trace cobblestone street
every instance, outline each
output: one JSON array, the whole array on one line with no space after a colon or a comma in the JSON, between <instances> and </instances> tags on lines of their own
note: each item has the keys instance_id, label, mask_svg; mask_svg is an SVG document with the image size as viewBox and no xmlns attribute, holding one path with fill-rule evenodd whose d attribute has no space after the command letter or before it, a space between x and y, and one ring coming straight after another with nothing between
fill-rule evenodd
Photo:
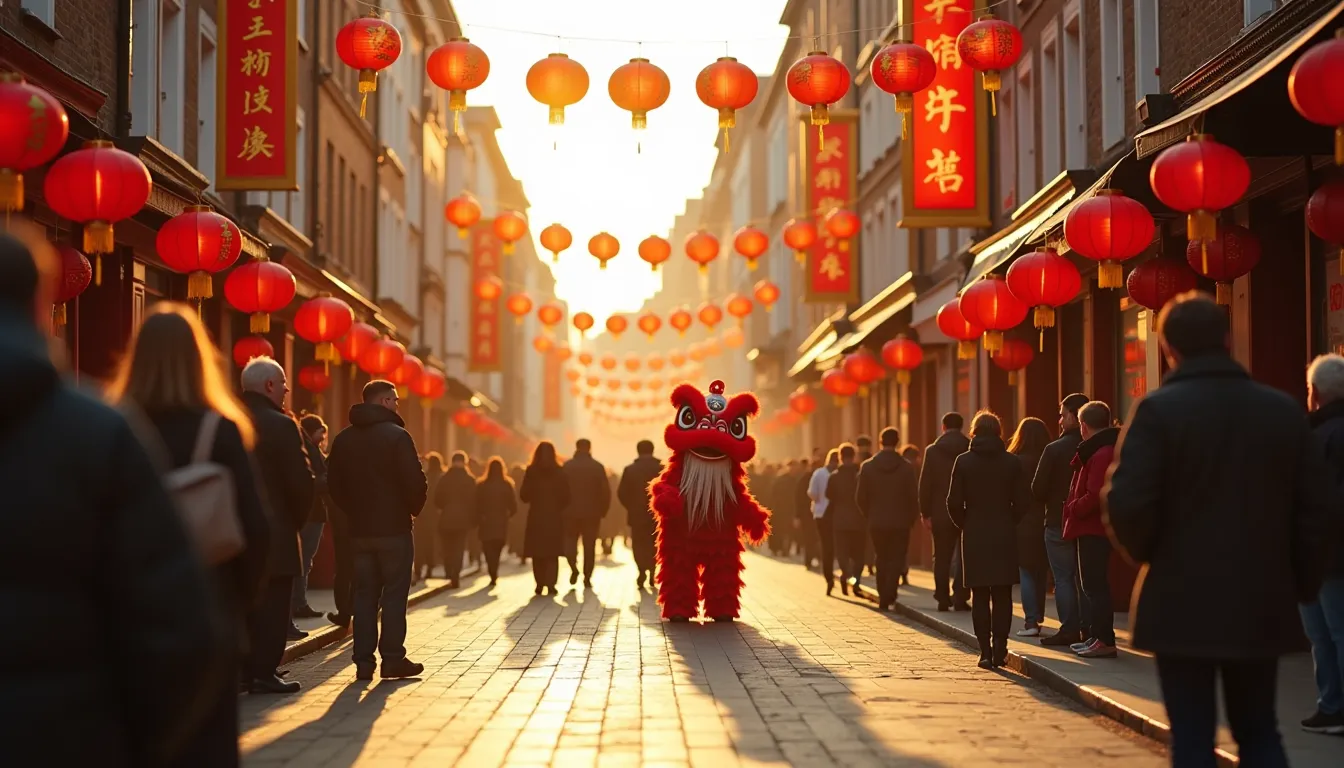
<instances>
[{"instance_id":1,"label":"cobblestone street","mask_svg":"<svg viewBox=\"0 0 1344 768\"><path fill-rule=\"evenodd\" d=\"M346 766L357 765L666 765L725 766L741 764L958 766L1009 765L1165 766L1160 747L1013 673L979 670L972 653L948 640L850 599L826 598L821 578L798 565L749 554L743 618L733 625L660 623L654 597L636 590L627 551L598 565L593 592L569 591L556 598L533 598L531 574L511 564L493 592L481 577L412 611L407 645L410 657L427 665L422 680L356 682L347 641L301 659L290 668L305 689L297 698L243 697L243 742L247 765Z\"/></svg>"}]
</instances>

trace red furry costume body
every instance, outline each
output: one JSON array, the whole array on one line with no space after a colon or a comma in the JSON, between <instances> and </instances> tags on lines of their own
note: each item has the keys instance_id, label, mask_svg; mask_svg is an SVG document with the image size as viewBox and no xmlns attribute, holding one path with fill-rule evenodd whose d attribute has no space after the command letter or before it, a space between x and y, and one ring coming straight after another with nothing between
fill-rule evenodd
<instances>
[{"instance_id":1,"label":"red furry costume body","mask_svg":"<svg viewBox=\"0 0 1344 768\"><path fill-rule=\"evenodd\" d=\"M744 464L754 456L757 444L747 433L747 419L756 415L760 407L752 394L738 394L730 400L723 397L723 382L714 381L707 396L688 384L675 388L670 399L678 414L663 436L671 454L663 473L651 484L652 506L657 522L657 579L662 616L677 622L697 616L699 601L703 599L705 615L722 622L739 616L743 544L742 533L755 545L768 536L770 512L759 504L746 489Z\"/></svg>"}]
</instances>

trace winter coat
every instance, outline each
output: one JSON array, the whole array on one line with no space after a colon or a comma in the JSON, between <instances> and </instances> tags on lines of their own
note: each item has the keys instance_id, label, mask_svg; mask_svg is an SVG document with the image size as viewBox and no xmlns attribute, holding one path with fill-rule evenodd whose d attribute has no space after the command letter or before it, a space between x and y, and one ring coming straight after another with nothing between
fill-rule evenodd
<instances>
[{"instance_id":1,"label":"winter coat","mask_svg":"<svg viewBox=\"0 0 1344 768\"><path fill-rule=\"evenodd\" d=\"M1020 567L1042 574L1048 569L1048 562L1044 543L1045 511L1045 504L1033 497L1029 499L1027 512L1020 520L1017 527L1017 554ZM1022 470L1027 478L1032 478L1039 466L1042 452L1017 454L1022 466Z\"/></svg>"},{"instance_id":2,"label":"winter coat","mask_svg":"<svg viewBox=\"0 0 1344 768\"><path fill-rule=\"evenodd\" d=\"M427 496L427 482L414 441L397 413L378 404L359 403L350 407L349 415L350 425L335 436L328 457L328 486L333 501L346 514L351 538L374 538L396 536L411 532L414 518L423 507Z\"/></svg>"},{"instance_id":3,"label":"winter coat","mask_svg":"<svg viewBox=\"0 0 1344 768\"><path fill-rule=\"evenodd\" d=\"M575 521L593 521L602 518L609 510L611 490L605 468L590 453L579 452L562 466L567 479L570 492L569 503L566 513L567 519Z\"/></svg>"},{"instance_id":4,"label":"winter coat","mask_svg":"<svg viewBox=\"0 0 1344 768\"><path fill-rule=\"evenodd\" d=\"M651 500L649 486L663 471L663 463L652 455L639 457L624 469L618 488L617 495L627 514L627 519L633 535L651 535L657 526L651 511Z\"/></svg>"},{"instance_id":5,"label":"winter coat","mask_svg":"<svg viewBox=\"0 0 1344 768\"><path fill-rule=\"evenodd\" d=\"M1230 356L1209 355L1183 361L1160 386L1140 400L1122 434L1102 497L1103 517L1114 541L1134 561L1142 565L1129 618L1134 648L1184 657L1231 659L1267 658L1296 650L1302 638L1297 603L1314 599L1319 590L1332 500L1324 455L1299 405L1285 393L1256 382Z\"/></svg>"},{"instance_id":6,"label":"winter coat","mask_svg":"<svg viewBox=\"0 0 1344 768\"><path fill-rule=\"evenodd\" d=\"M949 517L946 503L953 467L956 459L970 448L970 440L961 431L946 431L933 443L926 448L918 482L919 510L922 517L933 522L934 527L951 528L952 523Z\"/></svg>"},{"instance_id":7,"label":"winter coat","mask_svg":"<svg viewBox=\"0 0 1344 768\"><path fill-rule=\"evenodd\" d=\"M483 542L505 541L507 535L509 520L517 511L516 493L513 483L507 478L491 479L487 477L482 479L476 486L474 497L475 515L479 538Z\"/></svg>"},{"instance_id":8,"label":"winter coat","mask_svg":"<svg viewBox=\"0 0 1344 768\"><path fill-rule=\"evenodd\" d=\"M1333 495L1331 507L1332 514L1333 546L1329 556L1327 573L1333 578L1344 578L1344 401L1335 401L1310 414L1310 423L1322 447L1329 471L1327 476L1332 487Z\"/></svg>"},{"instance_id":9,"label":"winter coat","mask_svg":"<svg viewBox=\"0 0 1344 768\"><path fill-rule=\"evenodd\" d=\"M524 545L524 557L560 557L564 551L565 511L571 501L568 476L561 467L541 467L529 466L525 473L520 493L520 500L529 505L528 516Z\"/></svg>"},{"instance_id":10,"label":"winter coat","mask_svg":"<svg viewBox=\"0 0 1344 768\"><path fill-rule=\"evenodd\" d=\"M1064 504L1068 499L1072 482L1072 461L1082 440L1079 429L1067 430L1057 439L1048 444L1042 453L1032 475L1031 490L1035 500L1045 505L1045 527L1062 528L1062 517Z\"/></svg>"},{"instance_id":11,"label":"winter coat","mask_svg":"<svg viewBox=\"0 0 1344 768\"><path fill-rule=\"evenodd\" d=\"M519 498L517 498L517 511L510 521L508 537L508 544L510 551L520 556L523 550L528 513L528 505ZM524 471L521 467L515 466L509 470L509 475L514 484L515 496L518 497L524 477Z\"/></svg>"},{"instance_id":12,"label":"winter coat","mask_svg":"<svg viewBox=\"0 0 1344 768\"><path fill-rule=\"evenodd\" d=\"M902 530L910 528L919 517L918 496L918 478L912 465L894 450L882 450L860 468L856 496L857 503L872 530Z\"/></svg>"},{"instance_id":13,"label":"winter coat","mask_svg":"<svg viewBox=\"0 0 1344 768\"><path fill-rule=\"evenodd\" d=\"M450 466L436 485L434 503L439 510L438 530L458 532L468 530L476 525L476 516L475 495L478 489L477 481L464 466Z\"/></svg>"},{"instance_id":14,"label":"winter coat","mask_svg":"<svg viewBox=\"0 0 1344 768\"><path fill-rule=\"evenodd\" d=\"M431 567L436 561L439 514L435 501L438 483L444 473L442 469L437 469L426 466L425 470L427 491L426 500L413 523L416 562Z\"/></svg>"},{"instance_id":15,"label":"winter coat","mask_svg":"<svg viewBox=\"0 0 1344 768\"><path fill-rule=\"evenodd\" d=\"M835 473L831 474L827 485L826 494L828 504L825 516L832 521L833 530L837 532L863 532L867 530L867 521L859 507L857 496L859 466L853 463L847 464L842 463Z\"/></svg>"},{"instance_id":16,"label":"winter coat","mask_svg":"<svg viewBox=\"0 0 1344 768\"><path fill-rule=\"evenodd\" d=\"M271 576L297 576L301 571L301 556L299 532L308 521L314 498L314 477L300 428L292 416L261 393L245 392L242 398L252 417L256 438L254 453L260 472L260 487L271 513L271 529L268 571Z\"/></svg>"},{"instance_id":17,"label":"winter coat","mask_svg":"<svg viewBox=\"0 0 1344 768\"><path fill-rule=\"evenodd\" d=\"M952 523L962 530L961 546L964 581L967 587L1005 586L1018 583L1019 577L1016 550L1016 526L1028 510L1030 499L1028 479L1020 458L1007 452L1001 438L979 434L971 440L970 449L955 460L947 498L947 509Z\"/></svg>"},{"instance_id":18,"label":"winter coat","mask_svg":"<svg viewBox=\"0 0 1344 768\"><path fill-rule=\"evenodd\" d=\"M0 557L0 604L6 631L0 633L0 736L6 765L96 766L114 768L156 764L162 746L190 738L202 716L198 693L214 690L216 675L230 675L235 651L223 636L208 575L195 556L188 535L148 455L121 414L63 381L49 356L47 339L33 326L31 312L21 314L0 306Z\"/></svg>"},{"instance_id":19,"label":"winter coat","mask_svg":"<svg viewBox=\"0 0 1344 768\"><path fill-rule=\"evenodd\" d=\"M324 523L327 519L327 504L329 500L329 491L327 485L327 469L326 458L319 447L304 434L303 438L305 448L314 477L314 488L313 501L307 523Z\"/></svg>"},{"instance_id":20,"label":"winter coat","mask_svg":"<svg viewBox=\"0 0 1344 768\"><path fill-rule=\"evenodd\" d=\"M1105 481L1105 476L1114 456L1114 447L1119 435L1119 428L1108 428L1099 431L1081 442L1071 464L1073 471L1069 496L1063 508L1063 539L1074 540L1082 536L1105 536L1106 532L1101 517L1100 495Z\"/></svg>"}]
</instances>

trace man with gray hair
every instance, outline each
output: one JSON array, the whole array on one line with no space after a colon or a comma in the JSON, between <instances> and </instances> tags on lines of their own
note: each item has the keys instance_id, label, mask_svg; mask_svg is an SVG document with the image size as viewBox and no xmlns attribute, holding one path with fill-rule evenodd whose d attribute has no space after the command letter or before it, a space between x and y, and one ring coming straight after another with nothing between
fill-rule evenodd
<instances>
[{"instance_id":1,"label":"man with gray hair","mask_svg":"<svg viewBox=\"0 0 1344 768\"><path fill-rule=\"evenodd\" d=\"M288 389L284 368L268 356L250 360L241 373L242 399L250 412L256 433L255 457L260 473L260 490L269 504L272 529L268 577L258 604L252 608L249 618L250 652L247 668L250 678L249 690L254 693L295 693L301 688L299 682L282 680L277 674L291 623L290 605L293 581L301 572L300 530L306 522L313 503L314 477L298 424L283 406Z\"/></svg>"},{"instance_id":2,"label":"man with gray hair","mask_svg":"<svg viewBox=\"0 0 1344 768\"><path fill-rule=\"evenodd\" d=\"M1303 729L1313 733L1344 734L1344 543L1337 532L1333 555L1316 601L1299 605L1305 632L1311 642L1318 696L1316 712L1301 723ZM1344 483L1344 355L1328 354L1316 358L1307 370L1308 404L1313 431L1323 447L1331 484L1338 490ZM1337 500L1333 510L1338 531L1339 506Z\"/></svg>"}]
</instances>

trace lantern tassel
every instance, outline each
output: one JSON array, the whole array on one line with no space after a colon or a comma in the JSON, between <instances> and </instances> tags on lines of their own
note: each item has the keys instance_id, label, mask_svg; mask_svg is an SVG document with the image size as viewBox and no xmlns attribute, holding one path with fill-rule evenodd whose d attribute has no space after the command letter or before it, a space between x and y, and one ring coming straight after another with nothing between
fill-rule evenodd
<instances>
[{"instance_id":1,"label":"lantern tassel","mask_svg":"<svg viewBox=\"0 0 1344 768\"><path fill-rule=\"evenodd\" d=\"M21 210L24 206L24 188L22 175L10 169L0 169L0 206L7 212L15 210Z\"/></svg>"},{"instance_id":2,"label":"lantern tassel","mask_svg":"<svg viewBox=\"0 0 1344 768\"><path fill-rule=\"evenodd\" d=\"M264 312L258 312L250 315L249 323L250 333L259 334L269 333L270 329L270 321L269 314Z\"/></svg>"},{"instance_id":3,"label":"lantern tassel","mask_svg":"<svg viewBox=\"0 0 1344 768\"><path fill-rule=\"evenodd\" d=\"M1344 126L1338 126L1335 131L1334 154L1334 158L1336 166L1344 166Z\"/></svg>"},{"instance_id":4,"label":"lantern tassel","mask_svg":"<svg viewBox=\"0 0 1344 768\"><path fill-rule=\"evenodd\" d=\"M1338 265L1340 274L1344 276L1344 246L1342 246L1340 250L1338 261Z\"/></svg>"},{"instance_id":5,"label":"lantern tassel","mask_svg":"<svg viewBox=\"0 0 1344 768\"><path fill-rule=\"evenodd\" d=\"M1038 351L1044 353L1044 343L1045 329L1040 327L1040 329L1038 340Z\"/></svg>"},{"instance_id":6,"label":"lantern tassel","mask_svg":"<svg viewBox=\"0 0 1344 768\"><path fill-rule=\"evenodd\" d=\"M1219 281L1216 285L1216 302L1221 305L1228 306L1232 305L1232 284Z\"/></svg>"},{"instance_id":7,"label":"lantern tassel","mask_svg":"<svg viewBox=\"0 0 1344 768\"><path fill-rule=\"evenodd\" d=\"M94 282L95 286L101 286L102 282L102 259L101 254L95 255L95 271Z\"/></svg>"},{"instance_id":8,"label":"lantern tassel","mask_svg":"<svg viewBox=\"0 0 1344 768\"><path fill-rule=\"evenodd\" d=\"M358 91L362 96L359 115L361 119L365 118L368 98L369 93L376 91L377 71L370 69L361 69L359 73L358 87Z\"/></svg>"},{"instance_id":9,"label":"lantern tassel","mask_svg":"<svg viewBox=\"0 0 1344 768\"><path fill-rule=\"evenodd\" d=\"M352 383L357 379L357 368L353 361L348 365L349 369L349 378Z\"/></svg>"},{"instance_id":10,"label":"lantern tassel","mask_svg":"<svg viewBox=\"0 0 1344 768\"><path fill-rule=\"evenodd\" d=\"M606 270L607 268L607 261L605 260L601 260L599 269L602 270Z\"/></svg>"},{"instance_id":11,"label":"lantern tassel","mask_svg":"<svg viewBox=\"0 0 1344 768\"><path fill-rule=\"evenodd\" d=\"M1187 221L1187 240L1201 240L1202 267L1200 272L1207 276L1209 269L1208 264L1207 243L1217 237L1217 219L1210 211L1197 210L1188 214Z\"/></svg>"},{"instance_id":12,"label":"lantern tassel","mask_svg":"<svg viewBox=\"0 0 1344 768\"><path fill-rule=\"evenodd\" d=\"M111 222L94 220L87 223L84 228L83 235L84 252L100 254L112 253L114 249L114 234Z\"/></svg>"},{"instance_id":13,"label":"lantern tassel","mask_svg":"<svg viewBox=\"0 0 1344 768\"><path fill-rule=\"evenodd\" d=\"M457 230L457 232L459 239L465 239L469 236L469 231L467 228L459 227Z\"/></svg>"},{"instance_id":14,"label":"lantern tassel","mask_svg":"<svg viewBox=\"0 0 1344 768\"><path fill-rule=\"evenodd\" d=\"M898 370L895 374L895 379L898 384L907 385L911 383L911 373L907 370Z\"/></svg>"},{"instance_id":15,"label":"lantern tassel","mask_svg":"<svg viewBox=\"0 0 1344 768\"><path fill-rule=\"evenodd\" d=\"M53 322L56 327L64 327L67 323L67 307L65 303L61 303L54 306L53 311Z\"/></svg>"},{"instance_id":16,"label":"lantern tassel","mask_svg":"<svg viewBox=\"0 0 1344 768\"><path fill-rule=\"evenodd\" d=\"M1015 371L1010 371L1008 374L1008 382L1009 386L1016 386L1018 382L1018 373Z\"/></svg>"},{"instance_id":17,"label":"lantern tassel","mask_svg":"<svg viewBox=\"0 0 1344 768\"><path fill-rule=\"evenodd\" d=\"M991 115L997 117L996 93L1001 87L1001 81L1000 72L993 70L983 72L982 80L984 89L989 93L991 101Z\"/></svg>"},{"instance_id":18,"label":"lantern tassel","mask_svg":"<svg viewBox=\"0 0 1344 768\"><path fill-rule=\"evenodd\" d=\"M969 360L975 358L977 351L976 341L971 340L963 340L958 342L957 351L959 360Z\"/></svg>"},{"instance_id":19,"label":"lantern tassel","mask_svg":"<svg viewBox=\"0 0 1344 768\"><path fill-rule=\"evenodd\" d=\"M984 332L983 338L985 350L992 354L999 352L1003 346L1003 335L1002 331L994 330L988 330Z\"/></svg>"},{"instance_id":20,"label":"lantern tassel","mask_svg":"<svg viewBox=\"0 0 1344 768\"><path fill-rule=\"evenodd\" d=\"M1048 305L1039 305L1034 310L1034 324L1036 328L1042 329L1055 326L1055 311L1053 307Z\"/></svg>"},{"instance_id":21,"label":"lantern tassel","mask_svg":"<svg viewBox=\"0 0 1344 768\"><path fill-rule=\"evenodd\" d=\"M202 270L192 271L188 276L188 285L187 298L200 300L212 298L213 294L212 282L210 273Z\"/></svg>"},{"instance_id":22,"label":"lantern tassel","mask_svg":"<svg viewBox=\"0 0 1344 768\"><path fill-rule=\"evenodd\" d=\"M1098 284L1099 288L1106 289L1121 288L1124 284L1123 275L1123 267L1119 262L1108 260L1100 263L1098 267Z\"/></svg>"},{"instance_id":23,"label":"lantern tassel","mask_svg":"<svg viewBox=\"0 0 1344 768\"><path fill-rule=\"evenodd\" d=\"M902 138L904 140L908 138L908 121L910 113L913 111L913 94L909 93L898 93L895 97L895 110L901 120Z\"/></svg>"},{"instance_id":24,"label":"lantern tassel","mask_svg":"<svg viewBox=\"0 0 1344 768\"><path fill-rule=\"evenodd\" d=\"M800 265L806 265L806 252L803 250L795 250L795 256L796 262Z\"/></svg>"},{"instance_id":25,"label":"lantern tassel","mask_svg":"<svg viewBox=\"0 0 1344 768\"><path fill-rule=\"evenodd\" d=\"M505 242L502 247L502 252L506 255L514 253L514 244L511 242Z\"/></svg>"}]
</instances>

